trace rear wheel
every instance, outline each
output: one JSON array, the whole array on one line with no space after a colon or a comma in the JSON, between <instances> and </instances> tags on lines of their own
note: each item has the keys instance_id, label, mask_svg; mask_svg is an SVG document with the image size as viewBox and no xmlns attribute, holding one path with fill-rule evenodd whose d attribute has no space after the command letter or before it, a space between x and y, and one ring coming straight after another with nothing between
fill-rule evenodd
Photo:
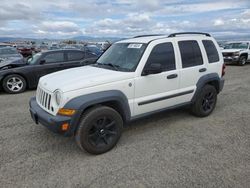
<instances>
[{"instance_id":1,"label":"rear wheel","mask_svg":"<svg viewBox=\"0 0 250 188\"><path fill-rule=\"evenodd\" d=\"M119 113L113 109L109 107L105 106L98 106L100 107L95 107L89 110L85 113L81 119L78 129L75 136L76 142L81 149L83 149L92 154L101 154L106 152L112 149L116 144L120 138L122 131L123 125L123 121Z\"/></svg>"},{"instance_id":2,"label":"rear wheel","mask_svg":"<svg viewBox=\"0 0 250 188\"><path fill-rule=\"evenodd\" d=\"M238 63L240 66L244 66L246 63L247 58L245 56L241 56Z\"/></svg>"},{"instance_id":3,"label":"rear wheel","mask_svg":"<svg viewBox=\"0 0 250 188\"><path fill-rule=\"evenodd\" d=\"M12 75L6 76L3 81L3 89L8 93L13 94L20 93L24 91L25 91L26 87L26 81L23 77L19 75L14 74Z\"/></svg>"},{"instance_id":4,"label":"rear wheel","mask_svg":"<svg viewBox=\"0 0 250 188\"><path fill-rule=\"evenodd\" d=\"M210 85L205 85L198 96L195 102L192 106L192 110L193 114L199 117L204 117L210 115L214 109L216 105L217 99L217 92L214 86Z\"/></svg>"}]
</instances>

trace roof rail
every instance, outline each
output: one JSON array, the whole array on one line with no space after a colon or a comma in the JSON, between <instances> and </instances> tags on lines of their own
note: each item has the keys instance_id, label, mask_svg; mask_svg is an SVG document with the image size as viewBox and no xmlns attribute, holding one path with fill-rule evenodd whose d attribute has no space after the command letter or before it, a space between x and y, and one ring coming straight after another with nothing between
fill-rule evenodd
<instances>
[{"instance_id":1,"label":"roof rail","mask_svg":"<svg viewBox=\"0 0 250 188\"><path fill-rule=\"evenodd\" d=\"M185 35L188 34L186 35L190 34L203 35L210 37L211 37L211 35L207 33L199 32L182 32L178 33L173 33L168 36L169 37L176 37L178 35Z\"/></svg>"},{"instance_id":2,"label":"roof rail","mask_svg":"<svg viewBox=\"0 0 250 188\"><path fill-rule=\"evenodd\" d=\"M162 36L162 34L149 34L145 35L139 35L132 38L135 38L145 37L158 36Z\"/></svg>"}]
</instances>

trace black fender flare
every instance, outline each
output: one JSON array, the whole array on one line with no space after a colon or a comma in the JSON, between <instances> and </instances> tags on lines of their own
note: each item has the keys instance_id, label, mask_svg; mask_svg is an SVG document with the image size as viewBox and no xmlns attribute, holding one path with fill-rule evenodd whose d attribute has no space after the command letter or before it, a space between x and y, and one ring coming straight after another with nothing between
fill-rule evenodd
<instances>
[{"instance_id":1,"label":"black fender flare","mask_svg":"<svg viewBox=\"0 0 250 188\"><path fill-rule=\"evenodd\" d=\"M196 90L194 96L192 98L191 102L193 103L195 102L198 95L201 91L204 86L210 82L211 84L211 82L215 82L217 86L216 89L218 93L222 90L224 83L224 79L221 79L217 73L211 73L206 75L205 75L201 77L200 78L197 83L196 86Z\"/></svg>"},{"instance_id":2,"label":"black fender flare","mask_svg":"<svg viewBox=\"0 0 250 188\"><path fill-rule=\"evenodd\" d=\"M248 58L248 53L245 53L245 52L239 55L241 56L239 57L246 56L246 61Z\"/></svg>"},{"instance_id":3,"label":"black fender flare","mask_svg":"<svg viewBox=\"0 0 250 188\"><path fill-rule=\"evenodd\" d=\"M72 117L71 124L71 130L73 134L77 128L79 122L82 115L87 108L96 105L109 102L116 102L119 106L122 111L123 112L120 112L125 122L129 121L131 118L131 113L127 98L124 93L118 90L111 90L107 91L103 91L79 96L70 100L70 101L65 104L63 108L68 109L74 109L76 110L76 114Z\"/></svg>"}]
</instances>

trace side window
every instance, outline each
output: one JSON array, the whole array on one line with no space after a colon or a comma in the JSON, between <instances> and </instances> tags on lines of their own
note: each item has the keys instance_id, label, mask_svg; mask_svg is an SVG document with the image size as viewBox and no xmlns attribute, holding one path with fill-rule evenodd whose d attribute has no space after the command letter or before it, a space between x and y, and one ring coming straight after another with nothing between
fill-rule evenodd
<instances>
[{"instance_id":1,"label":"side window","mask_svg":"<svg viewBox=\"0 0 250 188\"><path fill-rule=\"evenodd\" d=\"M60 62L64 61L64 53L63 52L59 52L57 53L52 53L47 55L43 58L46 62L47 63L53 63Z\"/></svg>"},{"instance_id":2,"label":"side window","mask_svg":"<svg viewBox=\"0 0 250 188\"><path fill-rule=\"evenodd\" d=\"M203 61L201 51L197 41L191 40L193 41L189 40L191 41L179 41L178 43L181 55L182 63L182 67L184 68L201 65L203 64Z\"/></svg>"},{"instance_id":3,"label":"side window","mask_svg":"<svg viewBox=\"0 0 250 188\"><path fill-rule=\"evenodd\" d=\"M68 52L68 61L75 61L80 60L84 58L84 52Z\"/></svg>"},{"instance_id":4,"label":"side window","mask_svg":"<svg viewBox=\"0 0 250 188\"><path fill-rule=\"evenodd\" d=\"M153 63L161 64L163 71L167 71L176 69L175 60L175 56L173 47L172 43L164 43L156 45L154 48L153 48L146 64L146 66L148 66Z\"/></svg>"},{"instance_id":5,"label":"side window","mask_svg":"<svg viewBox=\"0 0 250 188\"><path fill-rule=\"evenodd\" d=\"M219 62L217 61L219 61L219 57L218 52L213 42L214 41L208 40L203 40L202 42L204 46L208 59L209 63Z\"/></svg>"}]
</instances>

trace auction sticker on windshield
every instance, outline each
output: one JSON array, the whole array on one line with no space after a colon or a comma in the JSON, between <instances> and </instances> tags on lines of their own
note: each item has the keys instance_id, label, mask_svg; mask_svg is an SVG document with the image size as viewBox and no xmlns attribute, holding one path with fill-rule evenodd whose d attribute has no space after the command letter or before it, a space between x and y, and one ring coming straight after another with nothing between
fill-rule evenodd
<instances>
[{"instance_id":1,"label":"auction sticker on windshield","mask_svg":"<svg viewBox=\"0 0 250 188\"><path fill-rule=\"evenodd\" d=\"M135 44L130 44L129 43L128 48L141 48L142 44L137 44L139 43Z\"/></svg>"}]
</instances>

